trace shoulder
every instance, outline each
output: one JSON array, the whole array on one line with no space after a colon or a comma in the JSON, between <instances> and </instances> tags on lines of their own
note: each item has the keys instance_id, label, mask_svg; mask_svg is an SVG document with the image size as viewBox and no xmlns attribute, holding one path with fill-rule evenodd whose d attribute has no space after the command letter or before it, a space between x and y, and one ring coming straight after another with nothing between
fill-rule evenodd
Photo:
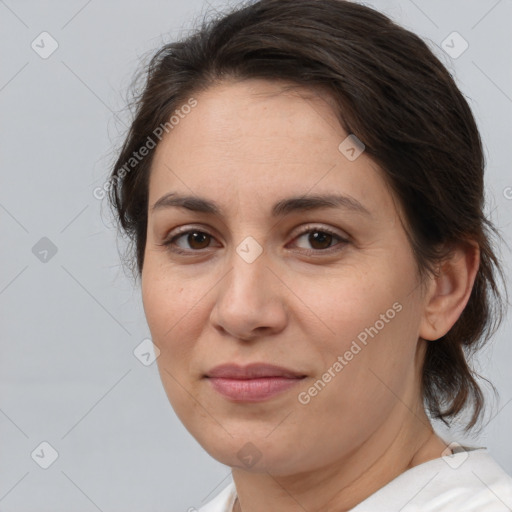
<instances>
[{"instance_id":1,"label":"shoulder","mask_svg":"<svg viewBox=\"0 0 512 512\"><path fill-rule=\"evenodd\" d=\"M233 482L232 482L227 486L216 496L210 501L200 508L198 512L231 512L236 496L236 490Z\"/></svg>"},{"instance_id":2,"label":"shoulder","mask_svg":"<svg viewBox=\"0 0 512 512\"><path fill-rule=\"evenodd\" d=\"M501 512L512 510L512 477L506 473L485 448L475 448L467 451L463 450L451 456L443 457L438 461L446 463L439 470L425 494L424 498L425 502L421 509L427 512L443 512L456 509L462 512Z\"/></svg>"},{"instance_id":3,"label":"shoulder","mask_svg":"<svg viewBox=\"0 0 512 512\"><path fill-rule=\"evenodd\" d=\"M407 470L353 509L353 512L370 512L382 509L392 510L396 509L406 512L509 512L512 508L512 478L492 457L486 448L466 447L459 448L456 453L426 462Z\"/></svg>"}]
</instances>

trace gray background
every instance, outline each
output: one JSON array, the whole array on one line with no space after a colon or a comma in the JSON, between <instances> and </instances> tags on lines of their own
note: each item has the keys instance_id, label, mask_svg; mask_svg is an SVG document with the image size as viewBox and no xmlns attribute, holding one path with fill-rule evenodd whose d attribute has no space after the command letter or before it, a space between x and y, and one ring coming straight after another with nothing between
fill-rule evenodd
<instances>
[{"instance_id":1,"label":"gray background","mask_svg":"<svg viewBox=\"0 0 512 512\"><path fill-rule=\"evenodd\" d=\"M0 66L1 152L0 225L2 244L0 280L1 336L0 387L0 512L184 511L202 505L229 482L230 469L212 459L187 432L174 415L161 384L155 363L146 367L132 352L149 334L142 308L139 289L122 271L118 250L124 248L114 231L105 202L93 197L93 189L104 184L129 119L124 100L126 89L143 56L162 43L187 32L194 17L210 8L203 0L133 1L69 1L0 0ZM512 2L508 0L376 0L370 3L431 42L431 46L455 75L474 111L485 143L487 158L488 209L507 241L511 240L512 184L510 147L512 103L511 36ZM487 446L497 461L512 474L512 425L511 327L508 319L479 359L479 369L495 384L502 398L488 411L489 424L480 438L469 438L468 445ZM470 44L467 50L455 59L442 50L442 41L455 30ZM46 30L58 42L58 49L45 60L30 45L35 40L43 52L40 33ZM60 455L48 469L42 469L32 456L42 464L50 451L38 447L46 440ZM444 435L447 440L466 441L456 430ZM510 260L510 251L503 246L503 257ZM50 49L51 40L45 39L44 52ZM461 49L460 42L453 42L454 50Z\"/></svg>"}]
</instances>

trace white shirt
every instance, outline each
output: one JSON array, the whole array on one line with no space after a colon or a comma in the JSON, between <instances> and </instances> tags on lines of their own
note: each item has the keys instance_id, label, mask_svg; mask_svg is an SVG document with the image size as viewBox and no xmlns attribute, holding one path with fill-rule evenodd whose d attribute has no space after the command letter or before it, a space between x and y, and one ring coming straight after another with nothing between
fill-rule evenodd
<instances>
[{"instance_id":1,"label":"white shirt","mask_svg":"<svg viewBox=\"0 0 512 512\"><path fill-rule=\"evenodd\" d=\"M491 456L485 447L458 446L451 449L455 454L431 460L408 469L355 507L350 512L512 512L512 479ZM215 498L199 509L199 512L231 512L236 496L235 484L231 481Z\"/></svg>"}]
</instances>

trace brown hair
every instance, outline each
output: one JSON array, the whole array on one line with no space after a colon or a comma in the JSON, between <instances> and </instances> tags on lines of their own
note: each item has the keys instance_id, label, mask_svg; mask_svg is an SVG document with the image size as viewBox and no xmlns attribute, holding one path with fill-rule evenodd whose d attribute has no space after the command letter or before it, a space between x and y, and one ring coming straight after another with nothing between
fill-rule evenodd
<instances>
[{"instance_id":1,"label":"brown hair","mask_svg":"<svg viewBox=\"0 0 512 512\"><path fill-rule=\"evenodd\" d=\"M163 46L152 58L142 75L145 81L142 93L136 98L134 119L112 172L109 199L121 227L135 247L136 270L140 276L144 261L148 203L148 184L153 150L129 170L125 165L150 139L154 140L156 128L164 125L188 98L227 78L241 79L260 78L327 90L337 106L339 121L346 132L357 136L366 146L366 154L378 164L404 211L407 233L422 277L435 271L435 265L448 255L449 247L472 239L480 246L480 265L468 304L451 330L436 342L428 342L423 369L422 388L425 406L429 413L446 424L472 403L473 413L464 430L472 430L484 409L484 396L475 378L479 375L467 364L471 357L493 334L503 318L503 304L495 277L504 275L491 245L491 236L500 234L484 214L484 158L480 136L469 106L448 71L418 36L399 26L377 11L350 1L336 0L261 0L243 4L226 14L207 20L190 36Z\"/></svg>"}]
</instances>

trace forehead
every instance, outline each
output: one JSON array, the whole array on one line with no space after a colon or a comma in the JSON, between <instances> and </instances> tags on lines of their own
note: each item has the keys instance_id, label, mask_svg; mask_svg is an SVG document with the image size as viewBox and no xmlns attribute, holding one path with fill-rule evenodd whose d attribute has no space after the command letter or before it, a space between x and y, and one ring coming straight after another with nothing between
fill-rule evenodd
<instances>
[{"instance_id":1,"label":"forehead","mask_svg":"<svg viewBox=\"0 0 512 512\"><path fill-rule=\"evenodd\" d=\"M272 157L284 161L283 148L289 158L291 149L297 150L299 145L306 143L305 149L318 156L319 152L315 150L314 143L322 140L335 145L343 133L331 106L313 90L280 82L253 79L219 83L194 96L197 104L188 114L182 115L180 120L165 137L159 148L166 145L190 149L194 146L195 152L186 156L189 161L197 155L203 157L205 152L212 155L225 156L228 149L230 158L252 156L259 161Z\"/></svg>"},{"instance_id":2,"label":"forehead","mask_svg":"<svg viewBox=\"0 0 512 512\"><path fill-rule=\"evenodd\" d=\"M243 197L273 202L285 193L299 195L313 191L318 193L335 192L345 193L360 199L369 197L369 210L393 207L390 203L389 192L377 167L364 153L351 162L340 150L338 146L349 137L340 125L330 100L320 96L318 91L262 80L248 80L218 84L194 96L198 104L176 124L157 146L150 177L150 205L162 194L172 190L215 197L220 203Z\"/></svg>"}]
</instances>

